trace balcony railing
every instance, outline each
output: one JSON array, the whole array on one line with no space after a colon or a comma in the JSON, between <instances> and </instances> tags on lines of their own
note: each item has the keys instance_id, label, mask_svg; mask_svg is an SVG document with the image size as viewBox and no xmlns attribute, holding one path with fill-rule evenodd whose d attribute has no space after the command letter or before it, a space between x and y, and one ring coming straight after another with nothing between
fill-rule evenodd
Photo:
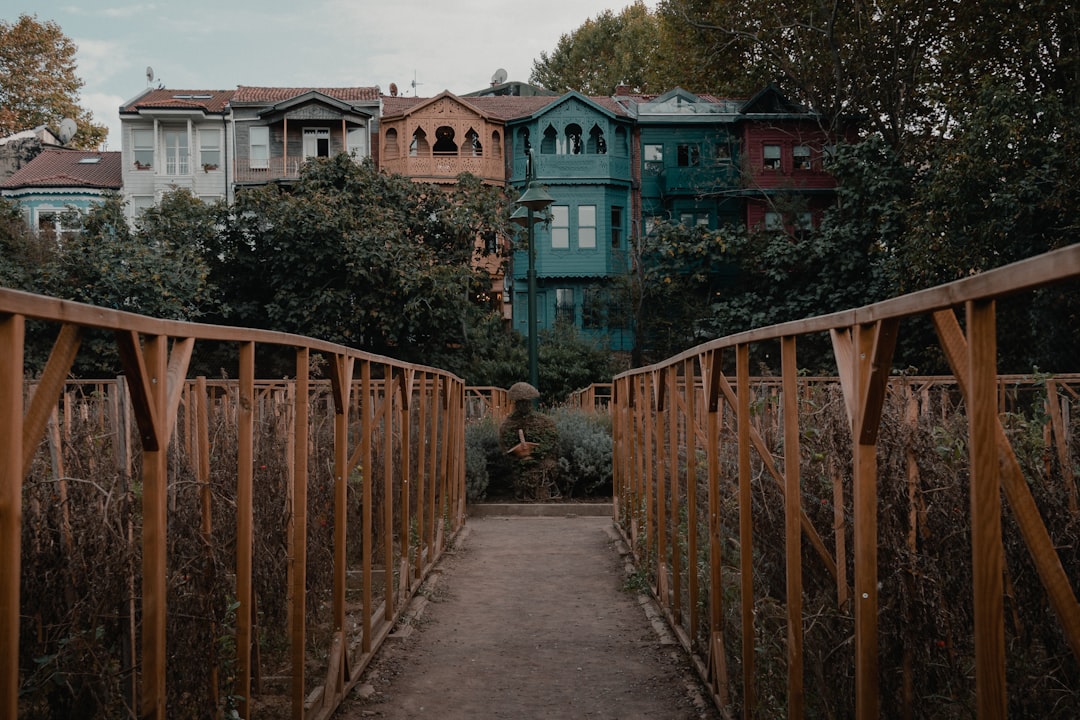
<instances>
[{"instance_id":1,"label":"balcony railing","mask_svg":"<svg viewBox=\"0 0 1080 720\"><path fill-rule=\"evenodd\" d=\"M266 161L253 163L250 159L242 158L237 160L235 170L235 183L248 183L271 182L281 180L294 180L299 178L300 170L307 158L299 156L285 158L281 157L271 158Z\"/></svg>"}]
</instances>

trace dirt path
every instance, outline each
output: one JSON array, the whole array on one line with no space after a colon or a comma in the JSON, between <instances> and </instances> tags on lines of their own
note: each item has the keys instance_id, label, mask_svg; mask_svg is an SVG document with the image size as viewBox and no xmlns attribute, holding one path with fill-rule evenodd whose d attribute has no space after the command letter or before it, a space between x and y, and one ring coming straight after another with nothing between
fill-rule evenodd
<instances>
[{"instance_id":1,"label":"dirt path","mask_svg":"<svg viewBox=\"0 0 1080 720\"><path fill-rule=\"evenodd\" d=\"M336 717L346 720L369 717L400 719L426 717L445 719L546 718L713 720L719 716L709 702L700 700L699 685L680 646L658 636L634 593L624 591L623 563L614 547L609 517L471 518L459 548L444 558L420 618L398 638L389 639Z\"/></svg>"}]
</instances>

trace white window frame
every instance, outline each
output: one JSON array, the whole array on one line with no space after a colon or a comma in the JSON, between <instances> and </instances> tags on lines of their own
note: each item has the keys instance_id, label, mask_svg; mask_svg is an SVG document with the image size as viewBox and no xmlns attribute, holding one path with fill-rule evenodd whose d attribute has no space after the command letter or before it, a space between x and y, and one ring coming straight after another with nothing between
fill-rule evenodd
<instances>
[{"instance_id":1,"label":"white window frame","mask_svg":"<svg viewBox=\"0 0 1080 720\"><path fill-rule=\"evenodd\" d=\"M782 170L782 150L780 144L770 143L765 143L763 146L763 168L766 170L778 171Z\"/></svg>"},{"instance_id":2,"label":"white window frame","mask_svg":"<svg viewBox=\"0 0 1080 720\"><path fill-rule=\"evenodd\" d=\"M366 127L357 127L349 130L347 134L347 145L348 153L355 159L360 160L369 156L368 143L368 135Z\"/></svg>"},{"instance_id":3,"label":"white window frame","mask_svg":"<svg viewBox=\"0 0 1080 720\"><path fill-rule=\"evenodd\" d=\"M585 249L594 250L596 247L596 205L578 205L578 221L577 244L579 249Z\"/></svg>"},{"instance_id":4,"label":"white window frame","mask_svg":"<svg viewBox=\"0 0 1080 720\"><path fill-rule=\"evenodd\" d=\"M219 129L201 129L199 133L200 166L206 171L213 169L219 169L222 164L222 131Z\"/></svg>"},{"instance_id":5,"label":"white window frame","mask_svg":"<svg viewBox=\"0 0 1080 720\"><path fill-rule=\"evenodd\" d=\"M153 167L154 161L154 130L151 128L132 128L132 148L134 161L138 167L148 169Z\"/></svg>"},{"instance_id":6,"label":"white window frame","mask_svg":"<svg viewBox=\"0 0 1080 720\"><path fill-rule=\"evenodd\" d=\"M564 250L569 249L569 206L565 205L553 205L551 208L552 221L551 226L551 247L555 250Z\"/></svg>"},{"instance_id":7,"label":"white window frame","mask_svg":"<svg viewBox=\"0 0 1080 720\"><path fill-rule=\"evenodd\" d=\"M189 161L188 132L186 128L182 129L168 127L163 130L166 158L165 156L166 175L179 176L190 174L189 169ZM175 140L175 144L171 143Z\"/></svg>"},{"instance_id":8,"label":"white window frame","mask_svg":"<svg viewBox=\"0 0 1080 720\"><path fill-rule=\"evenodd\" d=\"M812 153L811 148L807 145L797 145L792 148L793 158L793 169L798 170L807 171L812 170Z\"/></svg>"},{"instance_id":9,"label":"white window frame","mask_svg":"<svg viewBox=\"0 0 1080 720\"><path fill-rule=\"evenodd\" d=\"M304 127L302 133L303 140L302 141L303 155L304 159L315 157L321 157L318 151L319 141L325 138L327 146L327 152L326 157L330 156L330 132L329 128L310 127Z\"/></svg>"},{"instance_id":10,"label":"white window frame","mask_svg":"<svg viewBox=\"0 0 1080 720\"><path fill-rule=\"evenodd\" d=\"M269 169L269 156L270 152L269 143L269 126L254 126L249 129L249 167L252 169ZM256 151L261 148L261 152Z\"/></svg>"}]
</instances>

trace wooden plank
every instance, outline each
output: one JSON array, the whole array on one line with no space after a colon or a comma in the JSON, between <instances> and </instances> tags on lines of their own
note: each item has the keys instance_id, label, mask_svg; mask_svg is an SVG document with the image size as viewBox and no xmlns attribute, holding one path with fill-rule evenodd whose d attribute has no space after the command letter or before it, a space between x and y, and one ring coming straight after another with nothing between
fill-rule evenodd
<instances>
[{"instance_id":1,"label":"wooden plank","mask_svg":"<svg viewBox=\"0 0 1080 720\"><path fill-rule=\"evenodd\" d=\"M698 557L698 492L697 469L697 438L699 432L696 399L697 386L696 381L696 359L690 358L683 365L683 373L686 380L685 401L686 435L685 443L687 460L686 465L687 487L686 501L687 505L688 527L687 556L689 623L689 633L692 643L697 644L699 625L699 587L697 567Z\"/></svg>"},{"instance_id":2,"label":"wooden plank","mask_svg":"<svg viewBox=\"0 0 1080 720\"><path fill-rule=\"evenodd\" d=\"M158 443L163 434L160 430L159 407L152 399L155 395L153 384L148 374L144 352L139 342L139 336L134 332L117 332L115 336L122 366L128 382L129 393L140 434L141 444L144 450L154 451L159 449ZM163 365L160 375L155 375L155 378L164 378L166 370ZM163 359L166 353L162 352Z\"/></svg>"},{"instance_id":3,"label":"wooden plank","mask_svg":"<svg viewBox=\"0 0 1080 720\"><path fill-rule=\"evenodd\" d=\"M798 374L796 356L796 338L789 336L781 340L782 370L785 500L785 537L787 620L787 662L788 718L802 719L805 709L803 679L802 578L801 565L802 560L800 517L801 510L800 437L798 410Z\"/></svg>"},{"instance_id":4,"label":"wooden plank","mask_svg":"<svg viewBox=\"0 0 1080 720\"><path fill-rule=\"evenodd\" d=\"M25 319L19 315L0 315L0 556L0 667L0 717L18 718L19 678L19 651L22 509L22 487L24 475L23 448L23 390Z\"/></svg>"},{"instance_id":5,"label":"wooden plank","mask_svg":"<svg viewBox=\"0 0 1080 720\"><path fill-rule=\"evenodd\" d=\"M162 419L164 423L162 429L166 442L173 434L185 383L185 378L194 347L194 337L175 339L169 358L168 367L166 373L166 408Z\"/></svg>"},{"instance_id":6,"label":"wooden plank","mask_svg":"<svg viewBox=\"0 0 1080 720\"><path fill-rule=\"evenodd\" d=\"M391 381L393 374L393 366L387 362L383 368L384 376L383 427L383 538L385 578L384 585L384 621L393 622L395 611L395 596L392 572L393 567L394 545L393 444L394 428L394 386Z\"/></svg>"},{"instance_id":7,"label":"wooden plank","mask_svg":"<svg viewBox=\"0 0 1080 720\"><path fill-rule=\"evenodd\" d=\"M55 410L59 398L81 343L82 330L78 325L64 324L61 328L51 351L45 368L37 382L23 421L22 436L22 472L24 477L29 473L30 465L39 445L49 419Z\"/></svg>"},{"instance_id":8,"label":"wooden plank","mask_svg":"<svg viewBox=\"0 0 1080 720\"><path fill-rule=\"evenodd\" d=\"M996 336L995 307L992 300L967 303L969 397L968 401L972 551L976 693L977 714L980 720L1004 719L1006 714L1004 616L1003 601L1003 555L1000 500L1001 489L995 427L998 419L996 389Z\"/></svg>"},{"instance_id":9,"label":"wooden plank","mask_svg":"<svg viewBox=\"0 0 1080 720\"><path fill-rule=\"evenodd\" d=\"M167 337L161 336L147 337L143 350L139 353L133 334L121 334L121 345L132 342L120 355L135 355L135 362L125 363L133 400L137 391L143 396L141 412L137 407L137 418L141 415L144 447L143 458L142 659L140 718L164 720L166 713L166 630L167 566L167 440L158 433L159 421L166 408Z\"/></svg>"},{"instance_id":10,"label":"wooden plank","mask_svg":"<svg viewBox=\"0 0 1080 720\"><path fill-rule=\"evenodd\" d=\"M855 617L856 718L863 720L879 718L879 668L877 622L878 605L877 546L877 474L876 433L868 434L875 442L865 443L860 440L868 436L864 422L865 406L859 401L853 423L853 482ZM854 328L853 341L855 353L853 390L858 398L868 397L870 359L874 354L876 327L859 325Z\"/></svg>"},{"instance_id":11,"label":"wooden plank","mask_svg":"<svg viewBox=\"0 0 1080 720\"><path fill-rule=\"evenodd\" d=\"M240 716L246 720L251 717L252 670L251 663L253 636L252 624L254 595L253 577L253 504L254 436L254 406L255 400L254 377L254 343L242 343L239 347L239 391L237 405L238 431L236 510L237 515L236 560L236 587L238 607L236 615L237 689Z\"/></svg>"},{"instance_id":12,"label":"wooden plank","mask_svg":"<svg viewBox=\"0 0 1080 720\"><path fill-rule=\"evenodd\" d=\"M348 527L349 418L354 360L349 354L335 354L330 360L332 392L334 399L334 539L334 572L332 594L332 612L334 632L341 651L338 655L336 664L328 669L327 689L335 699L343 694L346 681L348 660L346 632L347 550Z\"/></svg>"},{"instance_id":13,"label":"wooden plank","mask_svg":"<svg viewBox=\"0 0 1080 720\"><path fill-rule=\"evenodd\" d=\"M1062 402L1058 395L1058 385L1054 379L1048 379L1046 384L1047 398L1046 403L1050 418L1054 444L1066 489L1070 512L1075 515L1080 514L1080 506L1072 463L1069 455L1068 442L1069 436L1066 430L1066 424L1063 419Z\"/></svg>"},{"instance_id":14,"label":"wooden plank","mask_svg":"<svg viewBox=\"0 0 1080 720\"><path fill-rule=\"evenodd\" d=\"M293 458L291 495L293 499L291 514L292 525L291 554L288 561L291 584L290 593L292 603L290 611L289 650L291 673L290 699L292 720L304 720L306 649L306 592L308 451L310 390L309 385L310 351L300 346L295 353L296 380L292 433Z\"/></svg>"},{"instance_id":15,"label":"wooden plank","mask_svg":"<svg viewBox=\"0 0 1080 720\"><path fill-rule=\"evenodd\" d=\"M374 425L371 379L371 363L367 360L361 360L361 473L362 477L361 518L362 605L361 612L362 652L366 655L372 652L372 605L373 601L372 580L372 553L374 540L372 504L373 506L372 440Z\"/></svg>"},{"instance_id":16,"label":"wooden plank","mask_svg":"<svg viewBox=\"0 0 1080 720\"><path fill-rule=\"evenodd\" d=\"M1054 544L1050 537L1004 428L998 419L996 430L997 446L1001 458L1002 488L1048 597L1075 657L1080 661L1080 607ZM967 341L953 312L948 310L935 313L933 319L941 345L965 397L969 397L970 386L967 364Z\"/></svg>"},{"instance_id":17,"label":"wooden plank","mask_svg":"<svg viewBox=\"0 0 1080 720\"><path fill-rule=\"evenodd\" d=\"M752 718L756 705L754 676L755 670L753 572L752 474L750 464L750 423L749 346L741 345L736 348L737 416L739 497L739 521L742 649L743 684L743 716L748 720Z\"/></svg>"}]
</instances>

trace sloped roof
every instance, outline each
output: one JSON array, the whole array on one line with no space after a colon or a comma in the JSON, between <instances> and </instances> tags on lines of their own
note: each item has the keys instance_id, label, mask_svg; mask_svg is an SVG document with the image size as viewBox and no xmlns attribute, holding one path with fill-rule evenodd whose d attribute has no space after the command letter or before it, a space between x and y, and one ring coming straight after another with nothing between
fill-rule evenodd
<instances>
[{"instance_id":1,"label":"sloped roof","mask_svg":"<svg viewBox=\"0 0 1080 720\"><path fill-rule=\"evenodd\" d=\"M380 89L376 86L364 87L269 87L239 86L231 99L236 103L277 103L312 92L320 93L343 102L378 102L380 98Z\"/></svg>"},{"instance_id":2,"label":"sloped roof","mask_svg":"<svg viewBox=\"0 0 1080 720\"><path fill-rule=\"evenodd\" d=\"M126 105L121 107L121 112L136 112L140 109L181 109L186 110L199 109L205 112L218 114L224 113L230 100L234 96L234 91L222 90L182 90L162 88L149 90L130 101Z\"/></svg>"},{"instance_id":3,"label":"sloped roof","mask_svg":"<svg viewBox=\"0 0 1080 720\"><path fill-rule=\"evenodd\" d=\"M506 121L529 117L540 112L547 107L561 102L571 94L556 96L457 96L465 104L494 119ZM403 97L383 96L383 117L396 117L407 113L414 108L434 100L426 97ZM618 116L629 117L627 110L612 98L603 96L583 96L573 92L572 95L586 98L602 108Z\"/></svg>"},{"instance_id":4,"label":"sloped roof","mask_svg":"<svg viewBox=\"0 0 1080 720\"><path fill-rule=\"evenodd\" d=\"M121 155L119 151L106 152L71 150L55 148L46 148L35 158L2 183L0 187L11 189L37 187L47 188L70 187L120 190L122 184Z\"/></svg>"}]
</instances>

